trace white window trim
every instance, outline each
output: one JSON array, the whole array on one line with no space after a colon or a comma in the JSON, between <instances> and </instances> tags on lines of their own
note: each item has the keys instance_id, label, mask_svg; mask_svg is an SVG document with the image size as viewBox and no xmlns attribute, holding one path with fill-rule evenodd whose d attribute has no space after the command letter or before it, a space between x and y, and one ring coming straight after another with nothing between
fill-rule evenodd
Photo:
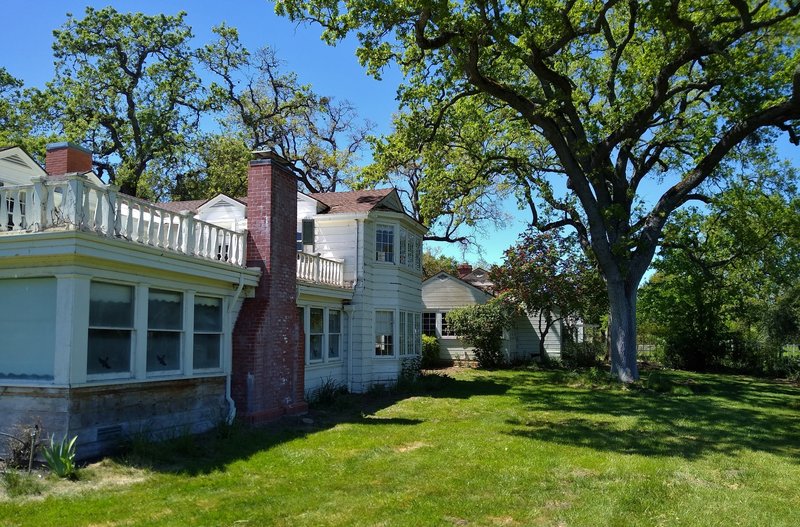
<instances>
[{"instance_id":1,"label":"white window trim","mask_svg":"<svg viewBox=\"0 0 800 527\"><path fill-rule=\"evenodd\" d=\"M128 380L135 377L136 367L137 333L136 326L137 324L136 311L139 301L138 289L135 284L118 282L107 280L90 280L89 285L89 293L87 299L91 304L91 283L102 283L130 287L132 291L132 327L128 328L103 326L92 326L90 317L87 329L87 354L89 341L88 335L92 329L107 330L125 330L130 332L131 338L129 353L129 370L125 372L101 373L96 373L92 374L88 373L88 362L84 359L83 369L86 374L86 378L87 382L123 380ZM90 311L90 304L85 307Z\"/></svg>"},{"instance_id":2,"label":"white window trim","mask_svg":"<svg viewBox=\"0 0 800 527\"><path fill-rule=\"evenodd\" d=\"M148 287L147 307L149 316L149 295L153 290L179 294L181 298L181 329L150 329L148 319L145 329L145 373L147 378L166 377L172 377L183 374L188 371L186 367L187 342L186 333L186 291L176 290L158 287ZM165 333L177 333L179 336L179 345L178 350L179 364L177 369L169 370L165 370L147 371L146 364L148 336L149 331L155 331Z\"/></svg>"},{"instance_id":3,"label":"white window trim","mask_svg":"<svg viewBox=\"0 0 800 527\"><path fill-rule=\"evenodd\" d=\"M397 346L398 347L396 335L398 323L398 314L397 310L387 309L375 309L374 311L373 338L372 336L373 346L372 357L379 360L396 359L398 356ZM379 312L384 313L390 313L392 322L391 345L391 354L377 354L376 349L377 343L376 339L377 335L377 315Z\"/></svg>"},{"instance_id":4,"label":"white window trim","mask_svg":"<svg viewBox=\"0 0 800 527\"><path fill-rule=\"evenodd\" d=\"M186 345L187 349L186 371L202 373L216 373L224 371L225 324L225 299L221 296L202 294L196 294L192 291L186 293L187 305L191 296L191 304L192 330L191 334L192 342L189 342L189 334L187 331L187 341ZM194 320L194 309L195 301L196 297L213 298L220 301L220 311L221 332L200 331L196 330ZM194 335L220 335L219 366L215 368L194 368ZM191 360L191 369L188 367ZM188 326L188 319L185 325Z\"/></svg>"},{"instance_id":5,"label":"white window trim","mask_svg":"<svg viewBox=\"0 0 800 527\"><path fill-rule=\"evenodd\" d=\"M340 363L345 352L344 325L344 310L338 307L333 307L316 304L303 304L295 306L303 311L303 320L299 322L302 324L304 339L304 358L306 366L317 366L330 363ZM311 359L310 309L323 309L322 357L319 359ZM330 322L329 317L331 311L336 311L340 313L339 352L339 357L329 357Z\"/></svg>"}]
</instances>

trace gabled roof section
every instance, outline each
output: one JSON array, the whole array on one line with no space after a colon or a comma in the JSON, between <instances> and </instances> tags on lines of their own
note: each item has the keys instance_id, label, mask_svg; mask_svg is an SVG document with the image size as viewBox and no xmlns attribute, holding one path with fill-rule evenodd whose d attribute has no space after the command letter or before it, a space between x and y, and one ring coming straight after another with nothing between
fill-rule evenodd
<instances>
[{"instance_id":1,"label":"gabled roof section","mask_svg":"<svg viewBox=\"0 0 800 527\"><path fill-rule=\"evenodd\" d=\"M26 185L31 183L31 179L35 177L46 177L46 173L43 168L36 163L31 156L20 147L16 146L7 146L5 147L0 147L0 180L13 185Z\"/></svg>"},{"instance_id":2,"label":"gabled roof section","mask_svg":"<svg viewBox=\"0 0 800 527\"><path fill-rule=\"evenodd\" d=\"M232 198L223 194L219 194L212 199L188 200L182 201L162 202L156 203L159 207L167 210L173 212L189 211L195 213L199 212L202 209L208 208L220 203L229 203L235 206L247 206L247 197Z\"/></svg>"},{"instance_id":3,"label":"gabled roof section","mask_svg":"<svg viewBox=\"0 0 800 527\"><path fill-rule=\"evenodd\" d=\"M299 191L297 193L298 209L304 206L309 210L314 210L318 214L327 212L330 208L314 196L319 194L309 195Z\"/></svg>"},{"instance_id":4,"label":"gabled roof section","mask_svg":"<svg viewBox=\"0 0 800 527\"><path fill-rule=\"evenodd\" d=\"M197 208L197 212L201 212L219 206L231 206L238 209L243 209L247 206L242 201L228 196L224 194L219 194L204 203Z\"/></svg>"},{"instance_id":5,"label":"gabled roof section","mask_svg":"<svg viewBox=\"0 0 800 527\"><path fill-rule=\"evenodd\" d=\"M333 214L340 213L363 213L375 210L387 210L404 213L402 205L395 189L389 188L383 189L328 193L314 193L309 196L329 207L327 213Z\"/></svg>"},{"instance_id":6,"label":"gabled roof section","mask_svg":"<svg viewBox=\"0 0 800 527\"><path fill-rule=\"evenodd\" d=\"M434 283L437 281L443 281L448 280L458 284L461 286L478 291L490 297L493 296L492 291L487 290L473 284L450 274L444 271L440 271L440 272L427 279L422 282L423 289L427 283Z\"/></svg>"},{"instance_id":7,"label":"gabled roof section","mask_svg":"<svg viewBox=\"0 0 800 527\"><path fill-rule=\"evenodd\" d=\"M492 288L494 284L489 277L489 271L479 267L472 270L473 271L460 278L464 281L483 289Z\"/></svg>"},{"instance_id":8,"label":"gabled roof section","mask_svg":"<svg viewBox=\"0 0 800 527\"><path fill-rule=\"evenodd\" d=\"M200 200L174 201L170 202L163 202L157 203L158 207L165 209L172 212L190 211L196 213L200 207L209 201L208 199L202 199Z\"/></svg>"}]
</instances>

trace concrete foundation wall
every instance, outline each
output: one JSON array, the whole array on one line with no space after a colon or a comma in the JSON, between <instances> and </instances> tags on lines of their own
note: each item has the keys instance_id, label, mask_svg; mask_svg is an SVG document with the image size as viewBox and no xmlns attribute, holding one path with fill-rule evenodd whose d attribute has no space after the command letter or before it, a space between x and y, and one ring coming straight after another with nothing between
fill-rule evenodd
<instances>
[{"instance_id":1,"label":"concrete foundation wall","mask_svg":"<svg viewBox=\"0 0 800 527\"><path fill-rule=\"evenodd\" d=\"M0 388L0 431L11 433L16 425L31 426L37 422L41 425L43 438L53 434L58 440L65 435L78 436L77 455L80 459L90 458L112 450L129 437L141 436L156 440L166 439L188 433L201 433L219 424L227 415L228 407L225 397L225 376L218 377L185 379L74 388L52 388L6 387Z\"/></svg>"}]
</instances>

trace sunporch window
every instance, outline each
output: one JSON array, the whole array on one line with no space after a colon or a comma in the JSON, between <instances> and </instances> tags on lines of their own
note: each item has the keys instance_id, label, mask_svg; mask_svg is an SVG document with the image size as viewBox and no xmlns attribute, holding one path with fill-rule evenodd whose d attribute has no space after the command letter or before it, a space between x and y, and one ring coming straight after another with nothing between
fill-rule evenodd
<instances>
[{"instance_id":1,"label":"sunporch window","mask_svg":"<svg viewBox=\"0 0 800 527\"><path fill-rule=\"evenodd\" d=\"M131 375L131 350L133 323L134 293L133 288L129 286L99 282L92 282L90 290L90 304L87 361L87 375L98 377L124 377Z\"/></svg>"},{"instance_id":2,"label":"sunporch window","mask_svg":"<svg viewBox=\"0 0 800 527\"><path fill-rule=\"evenodd\" d=\"M221 369L221 351L223 327L222 322L222 300L219 298L196 296L194 306L194 334L193 369L198 370Z\"/></svg>"},{"instance_id":3,"label":"sunporch window","mask_svg":"<svg viewBox=\"0 0 800 527\"><path fill-rule=\"evenodd\" d=\"M154 373L175 372L181 370L181 340L183 327L182 306L182 293L153 289L149 291L148 310L147 365L147 373Z\"/></svg>"}]
</instances>

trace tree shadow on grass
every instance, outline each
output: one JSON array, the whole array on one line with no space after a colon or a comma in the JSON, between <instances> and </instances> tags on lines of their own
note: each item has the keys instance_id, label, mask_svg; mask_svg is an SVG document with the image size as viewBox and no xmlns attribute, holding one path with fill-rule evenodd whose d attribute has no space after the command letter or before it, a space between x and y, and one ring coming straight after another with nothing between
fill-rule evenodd
<instances>
[{"instance_id":1,"label":"tree shadow on grass","mask_svg":"<svg viewBox=\"0 0 800 527\"><path fill-rule=\"evenodd\" d=\"M742 376L698 375L673 372L659 374L666 377L666 393L639 387L624 391L617 387L582 385L559 372L540 372L515 386L513 392L532 414L528 419L508 420L513 435L542 441L586 447L600 451L649 456L676 456L693 459L713 454L734 454L742 450L767 452L796 462L800 461L800 389L790 385Z\"/></svg>"},{"instance_id":2,"label":"tree shadow on grass","mask_svg":"<svg viewBox=\"0 0 800 527\"><path fill-rule=\"evenodd\" d=\"M461 380L444 375L428 374L413 382L406 382L390 389L380 389L364 394L342 394L323 404L312 405L308 415L283 418L267 425L255 427L239 423L224 425L201 436L183 435L161 442L142 440L127 446L124 453L115 459L126 465L141 467L160 472L178 473L193 476L226 470L227 465L289 442L344 424L367 425L377 427L373 433L380 434L379 427L413 426L424 423L424 419L413 419L375 415L380 411L408 398L419 397L466 399L471 397L489 395L503 395L512 386L502 382L481 379Z\"/></svg>"}]
</instances>

